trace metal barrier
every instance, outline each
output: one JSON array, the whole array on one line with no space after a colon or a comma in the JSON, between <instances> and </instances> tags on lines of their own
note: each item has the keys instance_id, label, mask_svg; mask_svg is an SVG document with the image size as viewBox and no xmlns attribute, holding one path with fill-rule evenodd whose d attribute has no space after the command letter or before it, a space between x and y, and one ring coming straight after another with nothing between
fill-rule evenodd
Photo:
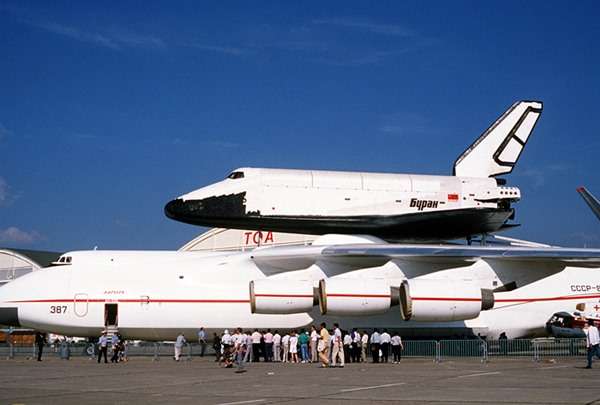
<instances>
[{"instance_id":1,"label":"metal barrier","mask_svg":"<svg viewBox=\"0 0 600 405\"><path fill-rule=\"evenodd\" d=\"M449 358L465 358L476 359L485 362L492 358L531 358L533 362L551 358L582 357L587 356L586 339L564 339L544 338L542 339L523 339L483 340L479 339L461 340L443 340L437 341L431 340L415 341L407 340L403 341L402 357L421 358L429 358L437 363ZM92 360L96 358L98 351L95 345L87 342L73 343L63 342L45 346L43 356L68 359L70 357L88 357ZM172 358L174 354L174 346L172 342L141 342L136 344L130 343L126 346L125 357L152 357L154 361L159 361L162 356ZM37 346L30 344L20 344L8 342L0 345L0 358L13 359L35 359L37 355ZM200 345L188 343L182 352L182 359L188 361L200 356L201 350ZM205 353L206 357L214 357L214 351L209 345Z\"/></svg>"},{"instance_id":2,"label":"metal barrier","mask_svg":"<svg viewBox=\"0 0 600 405\"><path fill-rule=\"evenodd\" d=\"M437 348L438 342L434 341L410 341L406 340L408 341L403 341L403 346L402 357L428 357L437 358Z\"/></svg>"}]
</instances>

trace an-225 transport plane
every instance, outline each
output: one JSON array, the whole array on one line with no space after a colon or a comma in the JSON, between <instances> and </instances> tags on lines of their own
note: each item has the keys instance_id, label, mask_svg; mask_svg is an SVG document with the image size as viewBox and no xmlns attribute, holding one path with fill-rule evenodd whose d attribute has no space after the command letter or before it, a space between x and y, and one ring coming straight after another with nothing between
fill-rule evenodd
<instances>
[{"instance_id":1,"label":"an-225 transport plane","mask_svg":"<svg viewBox=\"0 0 600 405\"><path fill-rule=\"evenodd\" d=\"M251 168L236 169L224 180L191 192L169 202L165 207L167 217L186 223L205 226L321 235L329 233L348 234L368 234L390 241L436 241L462 238L498 231L511 226L506 222L515 216L510 204L520 199L519 188L504 186L505 181L496 177L512 171L542 111L542 102L522 101L514 104L500 117L468 148L459 156L454 165L453 176L432 176L428 175Z\"/></svg>"},{"instance_id":2,"label":"an-225 transport plane","mask_svg":"<svg viewBox=\"0 0 600 405\"><path fill-rule=\"evenodd\" d=\"M15 325L72 336L97 336L103 328L121 333L126 339L173 340L180 331L191 337L200 325L210 332L238 326L248 328L297 329L320 321L337 322L344 328L357 327L367 329L378 327L400 330L403 335L466 335L479 333L495 339L502 331L512 338L545 334L545 322L554 312L575 309L576 304L586 303L588 308L600 308L600 250L544 247L482 247L455 245L411 245L391 244L368 236L326 235L318 238L311 246L269 247L241 253L112 251L90 251L66 253L58 266L50 267L25 275L0 288L0 324Z\"/></svg>"}]
</instances>

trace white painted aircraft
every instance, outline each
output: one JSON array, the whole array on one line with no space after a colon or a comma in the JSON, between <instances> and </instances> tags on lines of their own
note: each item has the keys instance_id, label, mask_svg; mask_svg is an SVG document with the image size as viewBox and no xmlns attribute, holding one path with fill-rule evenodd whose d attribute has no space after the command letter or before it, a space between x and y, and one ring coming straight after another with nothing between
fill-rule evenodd
<instances>
[{"instance_id":1,"label":"white painted aircraft","mask_svg":"<svg viewBox=\"0 0 600 405\"><path fill-rule=\"evenodd\" d=\"M191 337L201 325L211 332L233 327L284 329L300 328L317 322L339 322L343 328L385 328L401 330L402 335L467 335L480 333L492 338L505 331L510 338L545 334L545 322L553 314L581 303L600 308L600 262L600 250L545 247L481 247L458 245L410 245L390 244L370 236L326 235L316 239L311 246L265 247L245 252L185 252L87 251L66 253L62 265L46 268L26 275L0 288L0 324L10 324L72 336L98 336L102 329L117 330L128 339L173 340L180 331Z\"/></svg>"},{"instance_id":2,"label":"white painted aircraft","mask_svg":"<svg viewBox=\"0 0 600 405\"><path fill-rule=\"evenodd\" d=\"M165 205L165 212L168 217L182 222L205 226L321 235L330 233L345 234L368 234L390 241L437 241L461 238L498 231L512 226L506 222L515 216L510 204L519 200L521 195L518 188L504 186L506 180L495 177L512 171L542 111L542 103L535 101L521 101L514 104L500 117L468 148L459 156L454 165L453 176L433 176L427 175L250 168L237 168L223 180L183 195Z\"/></svg>"}]
</instances>

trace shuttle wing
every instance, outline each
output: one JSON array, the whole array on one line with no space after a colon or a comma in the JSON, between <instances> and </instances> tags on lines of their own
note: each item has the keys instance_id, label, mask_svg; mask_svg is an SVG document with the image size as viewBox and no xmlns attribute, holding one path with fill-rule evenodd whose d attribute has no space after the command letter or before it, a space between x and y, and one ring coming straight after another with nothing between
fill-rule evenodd
<instances>
[{"instance_id":1,"label":"shuttle wing","mask_svg":"<svg viewBox=\"0 0 600 405\"><path fill-rule=\"evenodd\" d=\"M600 267L600 249L547 247L517 247L507 246L500 247L453 245L415 245L393 244L345 244L347 245L272 248L268 248L253 252L252 258L260 268L268 269L266 273L273 274L303 269L318 262L335 264L338 268L343 265L348 272L356 269L380 266L391 260L399 259L405 261L440 263L455 267L466 266L480 259L486 259L498 261L515 262L559 263L564 266L569 265L583 267Z\"/></svg>"},{"instance_id":2,"label":"shuttle wing","mask_svg":"<svg viewBox=\"0 0 600 405\"><path fill-rule=\"evenodd\" d=\"M510 173L518 160L523 149L542 111L543 105L538 101L521 101L514 104L499 118L468 148L459 156L454 165L454 175L468 177L491 177L503 174Z\"/></svg>"}]
</instances>

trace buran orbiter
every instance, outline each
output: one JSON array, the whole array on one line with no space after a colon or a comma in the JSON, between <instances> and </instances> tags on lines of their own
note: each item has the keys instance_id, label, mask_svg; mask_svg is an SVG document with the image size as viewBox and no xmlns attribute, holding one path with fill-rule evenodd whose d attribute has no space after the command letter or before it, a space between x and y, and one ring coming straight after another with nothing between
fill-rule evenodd
<instances>
[{"instance_id":1,"label":"buran orbiter","mask_svg":"<svg viewBox=\"0 0 600 405\"><path fill-rule=\"evenodd\" d=\"M512 171L542 111L542 103L537 101L521 101L515 103L501 116L470 146L454 162L453 176L328 171L255 168L240 168L233 171L223 180L183 195L169 202L164 209L168 217L181 222L204 226L312 234L368 234L390 241L433 241L463 238L502 230L511 226L507 222L515 217L511 203L518 201L521 195L518 187L505 187L506 181L496 177Z\"/></svg>"}]
</instances>

